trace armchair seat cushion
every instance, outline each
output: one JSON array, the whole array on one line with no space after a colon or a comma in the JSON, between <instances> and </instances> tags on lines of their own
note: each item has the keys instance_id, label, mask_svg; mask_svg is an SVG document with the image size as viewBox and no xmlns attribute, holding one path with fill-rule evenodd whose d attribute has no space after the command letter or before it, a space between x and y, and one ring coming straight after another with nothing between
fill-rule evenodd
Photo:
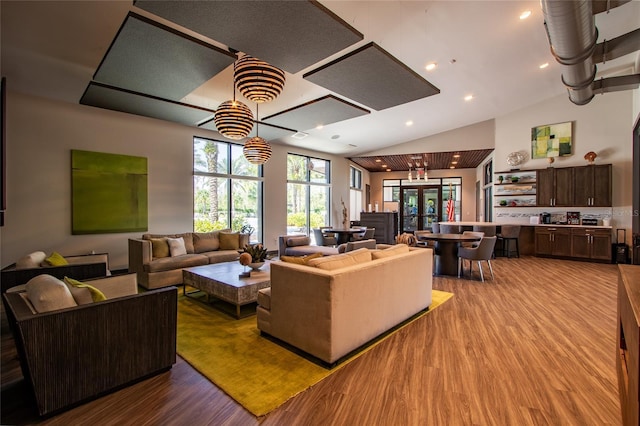
<instances>
[{"instance_id":1,"label":"armchair seat cushion","mask_svg":"<svg viewBox=\"0 0 640 426\"><path fill-rule=\"evenodd\" d=\"M201 254L186 254L184 255L155 259L151 262L144 265L145 269L145 272L156 272L172 270L196 266L206 265L208 262L208 258Z\"/></svg>"}]
</instances>

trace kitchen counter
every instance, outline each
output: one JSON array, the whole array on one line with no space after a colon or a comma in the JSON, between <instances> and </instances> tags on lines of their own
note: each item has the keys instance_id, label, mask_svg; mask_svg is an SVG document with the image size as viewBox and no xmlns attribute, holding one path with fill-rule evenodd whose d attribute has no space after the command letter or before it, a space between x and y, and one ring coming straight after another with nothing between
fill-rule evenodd
<instances>
[{"instance_id":1,"label":"kitchen counter","mask_svg":"<svg viewBox=\"0 0 640 426\"><path fill-rule=\"evenodd\" d=\"M612 226L594 225L580 225L558 224L547 224L513 223L503 222L505 223L492 222L466 221L461 222L438 222L441 224L447 224L464 226L485 225L483 226L490 225L500 226L507 225L516 225L532 227L545 227L551 226L573 228L591 228L612 229Z\"/></svg>"}]
</instances>

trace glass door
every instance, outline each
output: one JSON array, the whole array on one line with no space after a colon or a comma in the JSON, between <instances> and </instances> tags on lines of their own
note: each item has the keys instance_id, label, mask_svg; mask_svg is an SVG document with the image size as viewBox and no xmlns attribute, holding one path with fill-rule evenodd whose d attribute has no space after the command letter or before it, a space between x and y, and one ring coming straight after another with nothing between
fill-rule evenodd
<instances>
[{"instance_id":1,"label":"glass door","mask_svg":"<svg viewBox=\"0 0 640 426\"><path fill-rule=\"evenodd\" d=\"M401 223L402 232L407 232L411 233L417 230L431 229L432 222L438 221L440 198L440 187L436 186L418 186L414 187L403 187L401 192L402 218L402 225Z\"/></svg>"}]
</instances>

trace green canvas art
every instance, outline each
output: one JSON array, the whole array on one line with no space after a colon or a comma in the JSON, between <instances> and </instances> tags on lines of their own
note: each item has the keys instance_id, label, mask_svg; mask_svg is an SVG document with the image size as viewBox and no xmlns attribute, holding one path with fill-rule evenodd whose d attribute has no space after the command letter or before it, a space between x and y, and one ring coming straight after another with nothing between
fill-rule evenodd
<instances>
[{"instance_id":1,"label":"green canvas art","mask_svg":"<svg viewBox=\"0 0 640 426\"><path fill-rule=\"evenodd\" d=\"M556 124L533 127L531 130L531 155L532 159L537 159L550 157L565 156L571 155L572 147L572 122L565 122Z\"/></svg>"},{"instance_id":2,"label":"green canvas art","mask_svg":"<svg viewBox=\"0 0 640 426\"><path fill-rule=\"evenodd\" d=\"M148 225L147 158L77 150L71 150L72 183L72 234L96 234L147 231Z\"/></svg>"}]
</instances>

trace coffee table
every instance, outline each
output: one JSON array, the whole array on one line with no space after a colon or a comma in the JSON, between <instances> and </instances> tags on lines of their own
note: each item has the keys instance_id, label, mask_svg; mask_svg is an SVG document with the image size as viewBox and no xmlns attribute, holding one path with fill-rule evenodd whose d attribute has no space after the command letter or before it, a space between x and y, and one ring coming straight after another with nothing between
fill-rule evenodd
<instances>
[{"instance_id":1,"label":"coffee table","mask_svg":"<svg viewBox=\"0 0 640 426\"><path fill-rule=\"evenodd\" d=\"M248 278L239 278L239 274L245 271L245 267L241 265L237 261L220 263L187 268L183 269L183 283L202 291L209 296L213 296L218 299L236 306L235 314L237 318L241 318L241 306L256 302L258 291L263 288L270 287L270 261L267 260L260 270L251 272Z\"/></svg>"}]
</instances>

